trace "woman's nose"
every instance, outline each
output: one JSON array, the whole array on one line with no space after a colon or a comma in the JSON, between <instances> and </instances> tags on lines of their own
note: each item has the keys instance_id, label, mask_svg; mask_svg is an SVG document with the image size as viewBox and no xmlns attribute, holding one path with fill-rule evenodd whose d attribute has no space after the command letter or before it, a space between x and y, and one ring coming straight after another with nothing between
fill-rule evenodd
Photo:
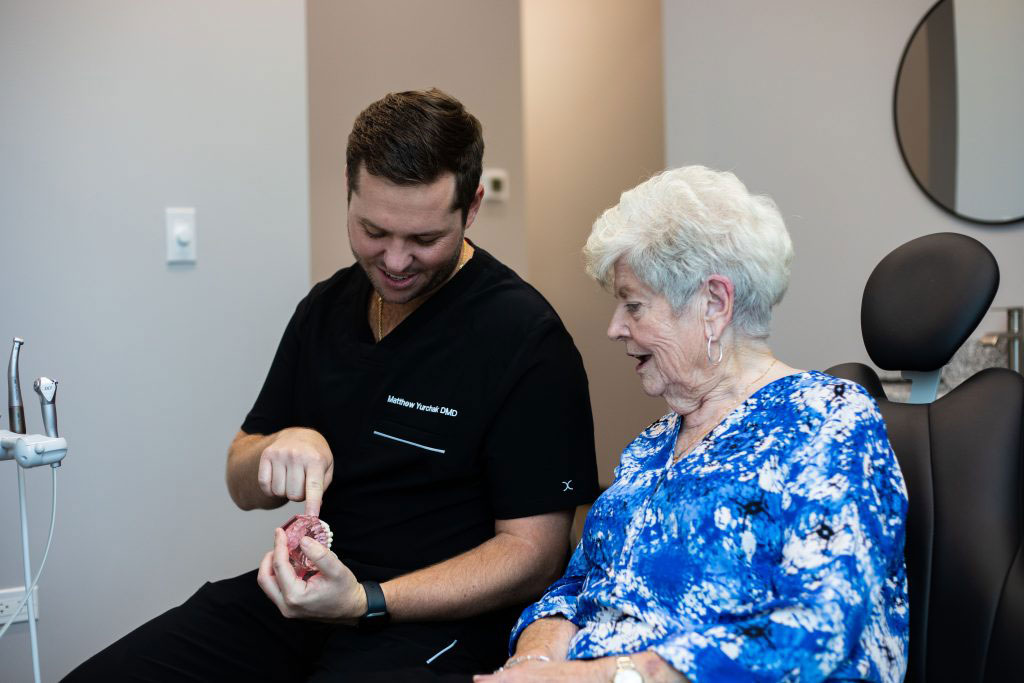
<instances>
[{"instance_id":1,"label":"woman's nose","mask_svg":"<svg viewBox=\"0 0 1024 683\"><path fill-rule=\"evenodd\" d=\"M614 341L619 341L628 337L628 328L621 319L619 310L617 309L613 314L607 330L607 336Z\"/></svg>"}]
</instances>

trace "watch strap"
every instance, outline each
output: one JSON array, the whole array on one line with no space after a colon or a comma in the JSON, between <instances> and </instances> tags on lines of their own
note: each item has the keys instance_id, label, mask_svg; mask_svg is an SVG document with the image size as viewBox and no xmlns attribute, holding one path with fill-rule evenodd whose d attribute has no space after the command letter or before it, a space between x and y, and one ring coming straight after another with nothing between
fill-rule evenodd
<instances>
[{"instance_id":1,"label":"watch strap","mask_svg":"<svg viewBox=\"0 0 1024 683\"><path fill-rule=\"evenodd\" d=\"M382 624L387 623L389 617L385 597L379 582L366 580L359 583L364 589L367 600L367 609L363 616L359 620L361 626Z\"/></svg>"}]
</instances>

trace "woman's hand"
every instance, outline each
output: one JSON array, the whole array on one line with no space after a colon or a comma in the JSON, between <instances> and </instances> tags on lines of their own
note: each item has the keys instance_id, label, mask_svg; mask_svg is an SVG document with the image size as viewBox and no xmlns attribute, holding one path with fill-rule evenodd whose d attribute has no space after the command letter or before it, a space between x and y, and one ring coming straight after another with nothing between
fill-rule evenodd
<instances>
[{"instance_id":1,"label":"woman's hand","mask_svg":"<svg viewBox=\"0 0 1024 683\"><path fill-rule=\"evenodd\" d=\"M528 660L500 669L492 674L474 676L474 683L541 683L545 682L558 683L565 681L582 681L586 683L610 683L617 672L617 657L603 657L589 660L551 661ZM650 650L629 656L635 667L647 683L689 683L689 679L671 667L658 655Z\"/></svg>"},{"instance_id":2,"label":"woman's hand","mask_svg":"<svg viewBox=\"0 0 1024 683\"><path fill-rule=\"evenodd\" d=\"M491 674L477 675L473 677L474 683L518 683L522 682L539 683L547 682L554 683L568 682L597 683L608 683L614 674L614 664L609 671L604 659L592 660L552 661L530 660L521 662L510 667L504 667Z\"/></svg>"}]
</instances>

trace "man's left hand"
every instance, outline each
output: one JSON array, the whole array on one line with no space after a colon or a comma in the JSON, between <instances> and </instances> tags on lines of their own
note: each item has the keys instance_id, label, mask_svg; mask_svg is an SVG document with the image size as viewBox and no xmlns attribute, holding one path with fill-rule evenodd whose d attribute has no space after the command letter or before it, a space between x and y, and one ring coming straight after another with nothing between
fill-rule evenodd
<instances>
[{"instance_id":1,"label":"man's left hand","mask_svg":"<svg viewBox=\"0 0 1024 683\"><path fill-rule=\"evenodd\" d=\"M275 532L274 549L266 554L260 564L257 579L261 588L285 617L354 624L365 614L367 606L365 591L354 575L333 552L310 537L304 537L300 543L301 550L319 571L306 580L297 576L289 561L286 535L279 527Z\"/></svg>"}]
</instances>

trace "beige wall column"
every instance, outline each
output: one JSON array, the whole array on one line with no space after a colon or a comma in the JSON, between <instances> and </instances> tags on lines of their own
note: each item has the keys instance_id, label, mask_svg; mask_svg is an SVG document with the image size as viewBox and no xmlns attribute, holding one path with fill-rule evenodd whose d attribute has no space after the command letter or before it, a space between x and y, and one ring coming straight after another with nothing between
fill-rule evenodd
<instances>
[{"instance_id":1,"label":"beige wall column","mask_svg":"<svg viewBox=\"0 0 1024 683\"><path fill-rule=\"evenodd\" d=\"M581 251L594 219L626 190L664 167L663 101L660 3L656 0L521 0L527 235L530 280L559 311L583 355L590 381L602 482L608 484L622 448L652 420L668 411L663 401L645 397L621 344L608 341L605 332L614 301L583 273Z\"/></svg>"},{"instance_id":2,"label":"beige wall column","mask_svg":"<svg viewBox=\"0 0 1024 683\"><path fill-rule=\"evenodd\" d=\"M518 272L525 275L526 255L523 215L522 124L519 17L518 3L469 0L390 0L386 3L373 0L308 0L307 8L309 91L311 270L314 283L352 262L345 226L347 204L344 177L345 149L352 122L362 109L388 92L437 87L460 99L482 122L486 144L484 166L503 168L509 172L510 200L506 203L486 202L468 236Z\"/></svg>"}]
</instances>

